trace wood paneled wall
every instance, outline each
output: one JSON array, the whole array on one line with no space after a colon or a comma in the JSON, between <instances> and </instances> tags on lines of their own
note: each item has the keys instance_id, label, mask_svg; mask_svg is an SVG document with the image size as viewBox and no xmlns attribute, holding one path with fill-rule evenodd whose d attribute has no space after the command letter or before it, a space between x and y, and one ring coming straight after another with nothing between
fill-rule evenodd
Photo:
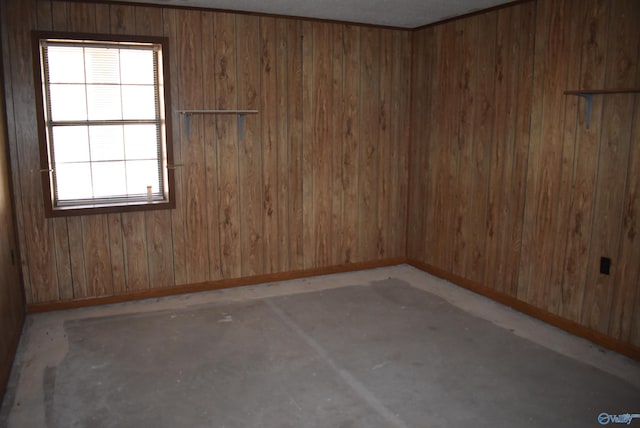
<instances>
[{"instance_id":1,"label":"wood paneled wall","mask_svg":"<svg viewBox=\"0 0 640 428\"><path fill-rule=\"evenodd\" d=\"M566 89L640 88L640 31L640 3L636 0L537 0L428 28L414 33L411 172L410 176L408 256L488 287L635 346L640 346L640 127L640 96L632 94L594 96L590 128L586 129L584 100L562 94ZM601 256L612 258L611 275L599 274Z\"/></svg>"},{"instance_id":2,"label":"wood paneled wall","mask_svg":"<svg viewBox=\"0 0 640 428\"><path fill-rule=\"evenodd\" d=\"M0 79L0 401L1 403L14 355L22 329L24 314L24 303L17 256L17 241L15 235L15 225L11 192L8 153L7 128L5 118L4 89L2 79ZM3 6L0 4L0 14Z\"/></svg>"},{"instance_id":3,"label":"wood paneled wall","mask_svg":"<svg viewBox=\"0 0 640 428\"><path fill-rule=\"evenodd\" d=\"M121 294L145 289L399 257L405 255L410 105L411 36L410 32L310 21L182 9L42 0L8 0L2 29L7 46L5 57L9 130L27 303L47 302ZM32 29L167 36L170 40L174 162L185 165L177 170L177 206L176 210L45 219L40 181L30 37ZM246 116L243 137L239 137L235 116L194 115L188 137L176 109L234 109L260 109L259 115Z\"/></svg>"}]
</instances>

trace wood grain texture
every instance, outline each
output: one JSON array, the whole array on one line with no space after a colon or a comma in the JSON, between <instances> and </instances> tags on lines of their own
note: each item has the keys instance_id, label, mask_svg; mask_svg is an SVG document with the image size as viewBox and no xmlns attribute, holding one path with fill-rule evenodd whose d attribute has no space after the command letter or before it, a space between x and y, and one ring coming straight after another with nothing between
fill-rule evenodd
<instances>
[{"instance_id":1,"label":"wood grain texture","mask_svg":"<svg viewBox=\"0 0 640 428\"><path fill-rule=\"evenodd\" d=\"M186 263L186 248L184 226L185 207L184 181L185 168L182 155L184 126L183 117L175 111L183 107L180 103L180 86L175 83L181 79L179 71L179 53L175 46L175 41L178 37L177 11L163 8L163 35L169 38L171 44L170 48L169 67L172 78L171 93L171 102L170 111L166 114L171 114L172 122L174 123L172 136L174 153L174 163L179 166L175 169L176 192L175 190L176 208L171 211L171 234L173 257L173 276L175 285L187 284Z\"/></svg>"},{"instance_id":2,"label":"wood grain texture","mask_svg":"<svg viewBox=\"0 0 640 428\"><path fill-rule=\"evenodd\" d=\"M239 191L238 170L239 159L238 150L237 123L233 117L221 116L216 119L217 140L219 149L218 162L221 167L219 173L220 192L219 197L221 254L222 274L223 278L240 276L241 267L239 209L238 195ZM215 16L214 26L215 30L216 79L216 108L223 109L237 109L236 80L236 59L233 51L235 44L236 24L234 15L223 14Z\"/></svg>"},{"instance_id":3,"label":"wood grain texture","mask_svg":"<svg viewBox=\"0 0 640 428\"><path fill-rule=\"evenodd\" d=\"M277 61L277 31L275 18L260 18L260 66L261 70L260 77L260 117L262 152L263 206L264 231L263 236L264 243L263 247L264 273L270 273L279 271L279 255L280 250L279 229L280 224L279 216L283 214L279 209L281 193L279 192L281 176L278 157L280 148L278 144L279 139L278 132L281 125L278 121L278 103L282 100L279 96L277 87L279 72ZM281 205L285 205L284 199Z\"/></svg>"},{"instance_id":4,"label":"wood grain texture","mask_svg":"<svg viewBox=\"0 0 640 428\"><path fill-rule=\"evenodd\" d=\"M391 167L394 171L390 180L389 189L389 238L390 256L395 257L404 256L406 251L407 234L409 178L409 147L411 132L411 75L405 71L412 69L412 52L411 33L397 31L393 34L392 63L392 78L390 102L391 106L389 122L391 127Z\"/></svg>"},{"instance_id":5,"label":"wood grain texture","mask_svg":"<svg viewBox=\"0 0 640 428\"><path fill-rule=\"evenodd\" d=\"M632 344L639 344L637 210L638 95L610 94L594 96L591 126L585 129L585 101L563 92L577 88L638 87L640 36L633 26L640 20L637 0L572 0L527 2L410 32L315 21L76 1L10 0L3 3L4 86L18 238L27 301L32 304L121 294L153 288L268 274L406 256L512 296L532 306ZM176 209L166 212L115 214L48 220L43 215L29 31L41 29L164 35L169 37L174 151L176 170ZM261 113L246 118L242 139L234 116L194 117L189 137L175 110L195 107L224 109L257 108ZM613 258L612 276L600 276L596 269L601 255Z\"/></svg>"},{"instance_id":6,"label":"wood grain texture","mask_svg":"<svg viewBox=\"0 0 640 428\"><path fill-rule=\"evenodd\" d=\"M301 91L302 107L301 154L301 160L300 175L302 195L302 258L304 268L310 268L314 265L315 237L315 218L313 208L314 203L313 196L313 98L314 94L313 85L313 69L314 65L313 54L313 33L314 23L306 21L302 23L302 70Z\"/></svg>"},{"instance_id":7,"label":"wood grain texture","mask_svg":"<svg viewBox=\"0 0 640 428\"><path fill-rule=\"evenodd\" d=\"M358 247L358 224L359 220L358 199L358 176L356 172L360 170L360 158L359 154L360 130L359 102L361 95L361 89L359 83L360 55L360 27L347 25L344 29L342 44L344 64L343 81L344 112L340 129L343 137L342 144L342 158L340 168L343 198L343 213L342 230L340 234L340 263L349 263L360 259Z\"/></svg>"},{"instance_id":8,"label":"wood grain texture","mask_svg":"<svg viewBox=\"0 0 640 428\"><path fill-rule=\"evenodd\" d=\"M302 89L303 81L303 43L302 22L296 21L288 21L288 30L287 72L288 78L287 98L288 104L287 115L288 137L287 142L289 162L288 174L289 218L288 232L290 265L291 270L304 268L303 195L302 159L303 121Z\"/></svg>"},{"instance_id":9,"label":"wood grain texture","mask_svg":"<svg viewBox=\"0 0 640 428\"><path fill-rule=\"evenodd\" d=\"M408 257L518 299L533 307L630 344L638 344L637 322L638 248L635 230L638 219L636 195L637 99L635 94L601 94L594 97L591 127L585 128L585 101L564 91L577 88L632 88L638 85L638 54L640 47L640 33L632 31L630 21L640 19L637 2L623 0L619 2L562 0L558 1L541 0L535 3L525 3L432 27L414 33L413 115L421 115L426 86L443 106L431 103L430 114L443 123L434 122L429 133L413 118L413 131L409 207ZM600 256L612 257L612 273L608 276L599 274ZM461 85L450 87L447 79L462 67ZM463 33L462 45L455 45L454 27ZM432 32L438 41L427 45L421 40ZM419 164L423 155L428 159L426 169ZM447 218L456 219L453 229L447 226ZM468 138L474 139L471 152L467 144ZM453 171L458 175L449 180L445 176ZM476 37L465 38L465 33L477 33ZM446 110L452 105L459 105L458 110ZM457 130L446 122L457 122ZM434 58L426 69L419 68ZM451 63L450 55L460 59ZM441 197L444 187L448 197Z\"/></svg>"},{"instance_id":10,"label":"wood grain texture","mask_svg":"<svg viewBox=\"0 0 640 428\"><path fill-rule=\"evenodd\" d=\"M276 192L278 203L276 208L278 221L277 226L278 233L276 237L277 243L278 265L277 271L284 272L290 270L290 259L291 255L289 233L290 213L289 190L292 185L289 181L289 160L290 156L289 145L289 79L288 67L289 57L289 21L284 19L276 19L276 33L275 60L271 59L276 68L276 131L277 138L275 143L277 155L277 187Z\"/></svg>"},{"instance_id":11,"label":"wood grain texture","mask_svg":"<svg viewBox=\"0 0 640 428\"><path fill-rule=\"evenodd\" d=\"M359 105L361 125L360 131L358 192L359 252L359 260L366 260L375 259L380 250L381 243L377 217L378 195L379 149L379 136L380 90L379 86L380 72L380 43L381 37L380 30L373 28L362 28L360 32L361 42L360 84L362 92L367 96L361 96ZM361 126L366 122L367 126Z\"/></svg>"},{"instance_id":12,"label":"wood grain texture","mask_svg":"<svg viewBox=\"0 0 640 428\"><path fill-rule=\"evenodd\" d=\"M255 115L247 115L244 120L244 128L239 140L240 167L239 171L240 232L242 263L242 276L261 274L264 270L263 204L262 153L260 134L260 118ZM239 109L259 110L260 105L260 19L256 16L238 15L236 19L237 30L236 34L238 70L237 92Z\"/></svg>"},{"instance_id":13,"label":"wood grain texture","mask_svg":"<svg viewBox=\"0 0 640 428\"><path fill-rule=\"evenodd\" d=\"M332 74L331 25L324 23L313 23L313 97L312 118L313 122L312 135L311 162L313 173L313 190L312 194L313 204L314 230L312 231L314 244L313 253L313 263L311 267L319 267L331 264L330 256L331 248L331 226L330 219L332 203L331 169L332 153L333 144L327 144L332 138L330 123L330 111L332 100L332 89L331 80Z\"/></svg>"},{"instance_id":14,"label":"wood grain texture","mask_svg":"<svg viewBox=\"0 0 640 428\"><path fill-rule=\"evenodd\" d=\"M2 400L21 333L24 319L24 303L22 279L20 273L20 263L14 211L14 205L12 191L12 181L9 151L7 110L5 106L5 97L4 82L0 81L0 385L0 401ZM0 4L0 25L4 26L4 6ZM3 76L6 70L0 70L0 76ZM1 47L5 52L6 45Z\"/></svg>"},{"instance_id":15,"label":"wood grain texture","mask_svg":"<svg viewBox=\"0 0 640 428\"><path fill-rule=\"evenodd\" d=\"M344 92L344 48L345 26L336 26L332 28L331 41L331 101L329 110L330 120L329 131L331 140L333 141L330 160L331 200L330 225L331 246L329 250L329 256L332 264L341 264L341 251L343 238L341 234L344 222L344 193L342 163L344 144L344 137L342 126L345 105Z\"/></svg>"},{"instance_id":16,"label":"wood grain texture","mask_svg":"<svg viewBox=\"0 0 640 428\"><path fill-rule=\"evenodd\" d=\"M33 1L7 3L4 9L7 26L3 26L3 40L7 40L9 49L3 52L5 56L5 87L12 87L11 98L7 100L7 105L12 104L13 121L7 124L13 128L10 132L10 150L16 153L15 160L19 165L12 164L12 169L18 171L18 178L14 182L19 184L20 191L15 194L22 202L16 207L22 210L17 214L19 227L24 228L23 242L21 246L29 262L23 262L23 270L26 266L30 272L25 277L28 282L28 297L37 300L56 300L59 296L55 263L55 249L53 229L49 222L44 221L44 208L42 200L40 169L37 129L33 120L36 114L35 92L18 92L21 87L33 87L33 75L31 54L31 38L29 32L19 28L12 27L12 23L19 23L27 28L37 26L37 3Z\"/></svg>"},{"instance_id":17,"label":"wood grain texture","mask_svg":"<svg viewBox=\"0 0 640 428\"><path fill-rule=\"evenodd\" d=\"M413 33L412 54L412 75L417 77L412 79L411 114L411 156L409 162L409 179L407 229L407 240L406 244L407 254L412 254L417 260L427 260L425 249L427 216L426 207L426 191L429 186L429 177L426 164L428 148L431 140L428 136L431 124L430 115L431 111L430 98L432 93L428 80L417 76L424 76L432 66L431 59L436 48L431 49L433 36L433 28Z\"/></svg>"},{"instance_id":18,"label":"wood grain texture","mask_svg":"<svg viewBox=\"0 0 640 428\"><path fill-rule=\"evenodd\" d=\"M203 132L204 148L205 180L207 239L208 245L208 266L207 279L216 280L222 278L219 224L219 201L218 174L220 167L218 163L218 144L216 132L216 115L204 115L203 120L204 128ZM203 72L201 77L202 81L203 101L204 106L215 106L216 100L215 79L211 79L207 73L215 69L215 31L214 18L212 14L201 14L202 30L202 60Z\"/></svg>"},{"instance_id":19,"label":"wood grain texture","mask_svg":"<svg viewBox=\"0 0 640 428\"><path fill-rule=\"evenodd\" d=\"M607 96L603 101L602 121L598 167L594 201L594 227L591 234L591 240L588 271L581 320L587 326L603 333L607 333L611 314L614 287L621 287L614 282L619 262L625 256L618 253L620 246L620 233L624 218L623 209L624 196L627 189L627 172L630 149L634 101L634 94L615 94ZM630 87L635 83L640 39L636 26L640 11L636 2L613 2L611 6L607 48L607 62L605 74L605 87ZM613 276L599 274L599 263L602 256L612 258L612 268Z\"/></svg>"}]
</instances>

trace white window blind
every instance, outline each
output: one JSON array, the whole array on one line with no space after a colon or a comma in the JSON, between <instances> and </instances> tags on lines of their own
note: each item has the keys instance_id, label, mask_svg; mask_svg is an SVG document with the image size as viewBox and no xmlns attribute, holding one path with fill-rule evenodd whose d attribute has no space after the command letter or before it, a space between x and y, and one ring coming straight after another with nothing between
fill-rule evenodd
<instances>
[{"instance_id":1,"label":"white window blind","mask_svg":"<svg viewBox=\"0 0 640 428\"><path fill-rule=\"evenodd\" d=\"M150 203L167 200L168 194L165 135L161 45L149 43L136 43L54 40L40 40L45 118L54 207L110 205L121 203Z\"/></svg>"}]
</instances>

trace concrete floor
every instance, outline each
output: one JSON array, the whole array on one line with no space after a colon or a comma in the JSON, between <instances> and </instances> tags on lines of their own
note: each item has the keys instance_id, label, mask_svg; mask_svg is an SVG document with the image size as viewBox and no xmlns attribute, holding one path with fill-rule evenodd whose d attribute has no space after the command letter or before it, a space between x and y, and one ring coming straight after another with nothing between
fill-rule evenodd
<instances>
[{"instance_id":1,"label":"concrete floor","mask_svg":"<svg viewBox=\"0 0 640 428\"><path fill-rule=\"evenodd\" d=\"M598 414L640 413L640 363L610 352L410 267L394 267L146 301L29 316L0 416L1 427L483 427L598 427Z\"/></svg>"}]
</instances>

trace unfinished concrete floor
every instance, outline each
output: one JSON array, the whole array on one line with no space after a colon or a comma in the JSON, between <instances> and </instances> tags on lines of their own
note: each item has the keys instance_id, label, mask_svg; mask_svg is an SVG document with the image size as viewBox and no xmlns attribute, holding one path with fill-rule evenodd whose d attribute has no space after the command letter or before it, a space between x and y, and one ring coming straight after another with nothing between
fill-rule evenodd
<instances>
[{"instance_id":1,"label":"unfinished concrete floor","mask_svg":"<svg viewBox=\"0 0 640 428\"><path fill-rule=\"evenodd\" d=\"M577 338L410 267L392 267L139 302L29 316L0 416L1 427L471 427L596 427L598 414L640 413L640 364Z\"/></svg>"}]
</instances>

